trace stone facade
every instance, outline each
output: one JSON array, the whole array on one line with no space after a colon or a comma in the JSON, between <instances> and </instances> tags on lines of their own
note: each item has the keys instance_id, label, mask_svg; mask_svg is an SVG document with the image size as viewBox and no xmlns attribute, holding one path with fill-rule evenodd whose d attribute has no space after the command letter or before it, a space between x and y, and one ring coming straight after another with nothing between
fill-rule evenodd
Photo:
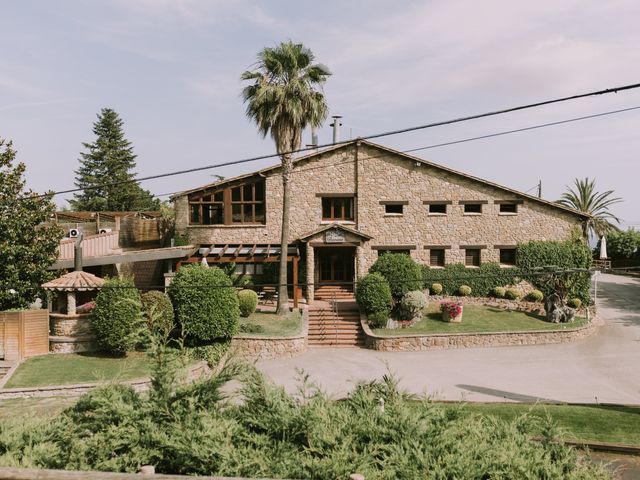
<instances>
[{"instance_id":1,"label":"stone facade","mask_svg":"<svg viewBox=\"0 0 640 480\"><path fill-rule=\"evenodd\" d=\"M295 163L291 199L291 244L300 239L309 247L301 252L307 258L308 286L318 282L323 235L305 236L329 224L339 224L366 235L353 240L356 247L354 257L356 277L364 275L377 258L380 246L406 247L418 263L429 264L429 246L445 246L445 263L464 262L465 248L481 248L481 262L495 262L499 260L499 248L515 247L517 243L530 240L565 240L582 219L579 214L542 200L363 141L354 142L301 158ZM275 167L256 173L266 178L266 224L256 226L209 226L189 225L188 194L182 194L175 198L177 231L187 233L192 244L279 244L282 201L282 184L279 167ZM327 222L322 221L322 194L342 194L354 196L355 210L353 221ZM429 214L428 201L448 202L446 214ZM385 215L385 202L404 202L402 214ZM464 213L464 203L470 201L483 202L481 214ZM500 204L503 200L517 202L517 213L500 213Z\"/></svg>"}]
</instances>

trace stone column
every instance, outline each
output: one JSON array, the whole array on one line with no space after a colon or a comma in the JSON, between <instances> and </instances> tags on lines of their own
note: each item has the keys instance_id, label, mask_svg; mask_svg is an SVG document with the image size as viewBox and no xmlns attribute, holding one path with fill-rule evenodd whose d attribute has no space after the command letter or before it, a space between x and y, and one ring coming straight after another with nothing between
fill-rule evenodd
<instances>
[{"instance_id":1,"label":"stone column","mask_svg":"<svg viewBox=\"0 0 640 480\"><path fill-rule=\"evenodd\" d=\"M71 291L67 292L67 315L76 315L76 292L74 291Z\"/></svg>"},{"instance_id":2,"label":"stone column","mask_svg":"<svg viewBox=\"0 0 640 480\"><path fill-rule=\"evenodd\" d=\"M364 257L364 249L361 244L360 246L356 247L356 279L363 278L367 273L366 268L366 261Z\"/></svg>"},{"instance_id":3,"label":"stone column","mask_svg":"<svg viewBox=\"0 0 640 480\"><path fill-rule=\"evenodd\" d=\"M306 254L306 270L307 298L307 304L311 304L313 300L314 296L315 265L314 247L307 243Z\"/></svg>"}]
</instances>

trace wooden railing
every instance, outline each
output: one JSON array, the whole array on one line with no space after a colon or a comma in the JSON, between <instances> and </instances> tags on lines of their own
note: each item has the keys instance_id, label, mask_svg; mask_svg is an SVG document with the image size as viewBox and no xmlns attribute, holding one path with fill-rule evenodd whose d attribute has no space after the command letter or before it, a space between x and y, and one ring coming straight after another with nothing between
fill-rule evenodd
<instances>
[{"instance_id":1,"label":"wooden railing","mask_svg":"<svg viewBox=\"0 0 640 480\"><path fill-rule=\"evenodd\" d=\"M594 259L592 264L593 268L604 271L611 270L612 267L610 259Z\"/></svg>"}]
</instances>

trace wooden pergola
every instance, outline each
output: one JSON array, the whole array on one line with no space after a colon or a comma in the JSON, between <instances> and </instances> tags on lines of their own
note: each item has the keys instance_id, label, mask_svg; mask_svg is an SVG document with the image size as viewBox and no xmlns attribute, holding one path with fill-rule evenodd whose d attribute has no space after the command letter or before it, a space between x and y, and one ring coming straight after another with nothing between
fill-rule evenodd
<instances>
[{"instance_id":1,"label":"wooden pergola","mask_svg":"<svg viewBox=\"0 0 640 480\"><path fill-rule=\"evenodd\" d=\"M186 264L201 263L205 260L208 264L225 263L234 263L238 264L247 263L276 263L280 261L281 253L281 247L277 244L229 244L221 245L214 244L210 245L201 245L199 249L195 254L184 260L179 261L177 265L177 270L182 265ZM289 245L287 252L287 261L292 262L293 272L293 297L294 307L298 308L298 302L301 297L301 289L299 285L299 266L300 254L297 246Z\"/></svg>"}]
</instances>

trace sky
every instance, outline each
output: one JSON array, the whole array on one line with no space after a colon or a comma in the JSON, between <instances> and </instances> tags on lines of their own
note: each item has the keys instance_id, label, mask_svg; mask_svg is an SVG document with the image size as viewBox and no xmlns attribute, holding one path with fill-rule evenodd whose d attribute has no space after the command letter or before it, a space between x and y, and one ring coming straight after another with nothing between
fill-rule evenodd
<instances>
[{"instance_id":1,"label":"sky","mask_svg":"<svg viewBox=\"0 0 640 480\"><path fill-rule=\"evenodd\" d=\"M288 39L305 44L333 73L324 87L331 115L342 115L342 140L543 100L640 82L640 1L625 0L456 1L363 1L145 0L9 0L3 4L0 29L0 138L12 139L20 161L27 163L27 185L37 191L72 189L82 143L94 141L91 128L101 107L114 108L123 119L126 136L134 146L139 177L275 153L271 138L262 138L247 118L240 94L242 72L253 67L259 50ZM415 152L418 156L521 191L535 192L534 188L541 179L543 197L555 201L576 177L595 177L599 191L612 190L625 200L611 209L628 226L640 227L639 155L640 151L640 109L623 113L484 140ZM639 89L379 139L380 144L403 150L640 105ZM277 163L269 160L145 182L143 186L164 199L171 193L210 183L216 174L228 177ZM320 144L331 142L330 119L319 131ZM58 196L55 201L62 207L68 197Z\"/></svg>"}]
</instances>

